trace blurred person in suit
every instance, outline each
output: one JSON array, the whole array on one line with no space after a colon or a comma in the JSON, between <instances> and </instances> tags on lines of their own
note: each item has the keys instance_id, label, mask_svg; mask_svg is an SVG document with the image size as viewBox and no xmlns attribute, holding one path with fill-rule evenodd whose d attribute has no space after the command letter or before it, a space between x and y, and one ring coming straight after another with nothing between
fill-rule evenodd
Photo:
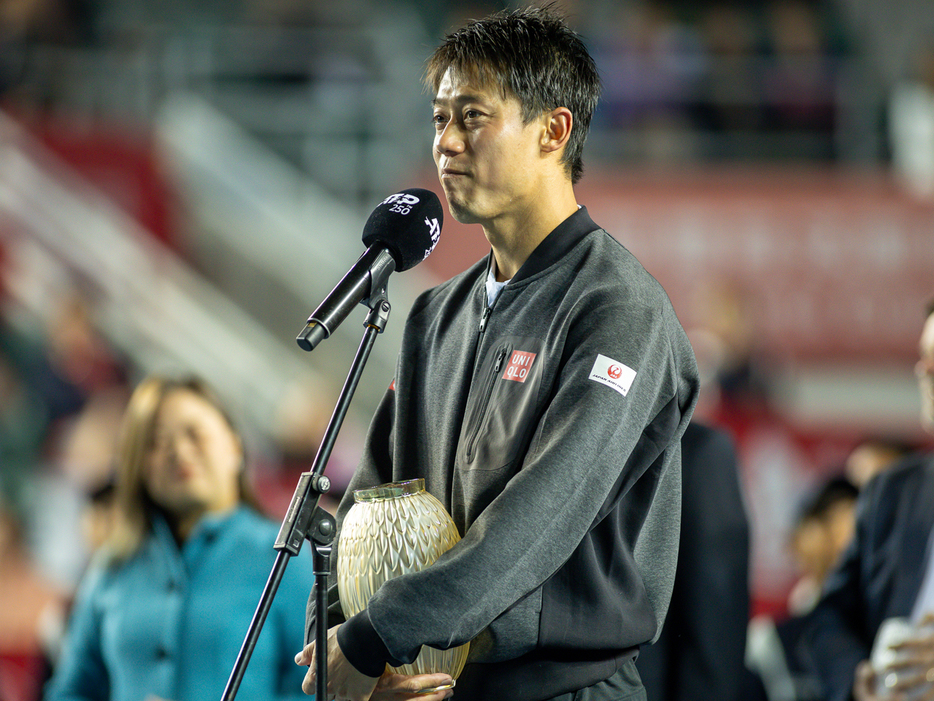
<instances>
[{"instance_id":1,"label":"blurred person in suit","mask_svg":"<svg viewBox=\"0 0 934 701\"><path fill-rule=\"evenodd\" d=\"M845 472L847 477L859 490L864 486L874 477L914 451L911 445L897 438L881 437L870 437L863 440L852 449L845 461Z\"/></svg>"},{"instance_id":2,"label":"blurred person in suit","mask_svg":"<svg viewBox=\"0 0 934 701\"><path fill-rule=\"evenodd\" d=\"M642 648L636 664L650 701L699 701L703 699L722 701L744 701L744 657L750 605L749 578L749 527L733 441L723 430L692 420L682 438L682 523L678 562L670 607L659 640Z\"/></svg>"},{"instance_id":3,"label":"blurred person in suit","mask_svg":"<svg viewBox=\"0 0 934 701\"><path fill-rule=\"evenodd\" d=\"M62 653L46 692L46 701L140 701L147 698L183 701L221 697L274 560L278 526L260 514L247 482L241 436L214 393L200 379L151 376L139 384L132 395L123 418L117 450L116 483L117 521L112 533L99 550L79 589ZM272 699L303 698L300 688L303 674L291 661L292 651L303 639L302 611L312 578L310 562L298 564L286 571L240 687L243 698Z\"/></svg>"},{"instance_id":4,"label":"blurred person in suit","mask_svg":"<svg viewBox=\"0 0 934 701\"><path fill-rule=\"evenodd\" d=\"M756 678L756 697L770 701L817 701L820 697L820 684L811 667L806 646L801 643L810 623L810 616L818 600L825 581L852 538L855 520L855 505L859 489L844 476L834 475L821 482L805 499L794 521L788 540L788 548L800 576L788 596L787 615L776 620L767 615L758 615L750 621L746 662ZM751 691L744 701L753 701Z\"/></svg>"},{"instance_id":5,"label":"blurred person in suit","mask_svg":"<svg viewBox=\"0 0 934 701\"><path fill-rule=\"evenodd\" d=\"M917 630L897 651L886 651L901 656L901 668L873 665L870 660L878 632L888 619L908 619L916 625L928 621L934 611L934 559L930 550L934 528L934 452L913 454L870 481L860 494L854 539L827 582L823 595L813 613L808 636L808 651L828 701L934 698L934 635ZM916 366L922 402L922 421L926 430L934 434L934 301L929 305L919 344L920 359Z\"/></svg>"},{"instance_id":6,"label":"blurred person in suit","mask_svg":"<svg viewBox=\"0 0 934 701\"><path fill-rule=\"evenodd\" d=\"M842 554L851 541L855 525L855 507L859 492L859 488L845 476L834 475L824 481L806 500L797 517L789 539L789 549L800 575L788 598L788 612L794 616L802 616L810 612L818 602L825 582Z\"/></svg>"}]
</instances>

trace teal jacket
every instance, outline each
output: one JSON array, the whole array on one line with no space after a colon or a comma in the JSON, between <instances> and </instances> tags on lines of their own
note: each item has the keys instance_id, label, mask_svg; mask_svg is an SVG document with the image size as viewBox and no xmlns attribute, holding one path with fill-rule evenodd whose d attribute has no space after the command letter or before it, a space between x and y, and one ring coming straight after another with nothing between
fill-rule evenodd
<instances>
[{"instance_id":1,"label":"teal jacket","mask_svg":"<svg viewBox=\"0 0 934 701\"><path fill-rule=\"evenodd\" d=\"M144 701L149 695L173 701L220 700L273 564L278 527L249 508L241 507L232 513L203 519L180 550L163 519L158 518L140 551L120 565L95 564L81 583L61 656L46 690L45 701ZM307 592L313 581L310 553L307 549L289 563L237 694L237 700L309 699L300 691L305 668L296 666L293 658L303 645L303 614Z\"/></svg>"}]
</instances>

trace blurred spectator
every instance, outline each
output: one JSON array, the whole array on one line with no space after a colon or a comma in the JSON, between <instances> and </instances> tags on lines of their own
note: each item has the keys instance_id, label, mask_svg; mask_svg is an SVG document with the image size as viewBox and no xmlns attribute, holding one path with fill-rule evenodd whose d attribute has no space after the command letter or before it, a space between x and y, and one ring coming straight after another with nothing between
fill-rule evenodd
<instances>
[{"instance_id":1,"label":"blurred spectator","mask_svg":"<svg viewBox=\"0 0 934 701\"><path fill-rule=\"evenodd\" d=\"M50 449L50 461L55 463L56 470L86 496L104 485L114 481L114 460L120 422L126 407L130 391L130 387L114 386L95 392L88 397L83 406L59 431L54 444Z\"/></svg>"},{"instance_id":2,"label":"blurred spectator","mask_svg":"<svg viewBox=\"0 0 934 701\"><path fill-rule=\"evenodd\" d=\"M912 195L928 201L934 199L934 39L917 51L911 73L907 78L894 86L889 105L889 127L893 166L897 176Z\"/></svg>"},{"instance_id":3,"label":"blurred spectator","mask_svg":"<svg viewBox=\"0 0 934 701\"><path fill-rule=\"evenodd\" d=\"M47 691L47 700L127 701L153 697L181 701L221 697L274 560L277 525L259 515L247 485L242 440L214 395L197 379L173 380L152 376L137 387L126 410L117 456L117 524L79 590L63 651ZM304 637L302 616L311 580L310 562L297 561L285 574L240 688L243 698L271 699L300 698L303 672L292 660Z\"/></svg>"},{"instance_id":4,"label":"blurred spectator","mask_svg":"<svg viewBox=\"0 0 934 701\"><path fill-rule=\"evenodd\" d=\"M748 701L743 694L746 633L750 608L749 575L749 530L733 441L724 431L692 421L682 439L683 506L678 564L669 612L658 641L640 650L637 666L650 701L699 701L703 699L722 701Z\"/></svg>"},{"instance_id":5,"label":"blurred spectator","mask_svg":"<svg viewBox=\"0 0 934 701\"><path fill-rule=\"evenodd\" d=\"M95 4L90 0L9 0L0 5L0 27L6 35L25 37L31 40L53 43L73 43L86 37Z\"/></svg>"},{"instance_id":6,"label":"blurred spectator","mask_svg":"<svg viewBox=\"0 0 934 701\"><path fill-rule=\"evenodd\" d=\"M845 465L846 476L857 488L861 489L874 477L911 453L912 449L908 444L895 439L881 438L869 438L857 444L846 458Z\"/></svg>"},{"instance_id":7,"label":"blurred spectator","mask_svg":"<svg viewBox=\"0 0 934 701\"><path fill-rule=\"evenodd\" d=\"M75 292L64 295L48 319L45 337L46 354L48 363L60 380L77 393L77 401L82 405L87 398L98 392L123 383L125 379L124 363L104 337L95 323L92 304L81 292Z\"/></svg>"},{"instance_id":8,"label":"blurred spectator","mask_svg":"<svg viewBox=\"0 0 934 701\"><path fill-rule=\"evenodd\" d=\"M833 477L825 482L812 498L806 503L795 523L789 544L800 578L790 593L788 609L792 615L803 615L809 612L816 604L827 577L852 539L855 522L855 506L859 489L845 477Z\"/></svg>"},{"instance_id":9,"label":"blurred spectator","mask_svg":"<svg viewBox=\"0 0 934 701\"><path fill-rule=\"evenodd\" d=\"M14 506L0 494L0 612L0 698L4 701L35 701L40 698L41 684L46 675L51 657L50 644L55 631L60 630L64 609L65 596L41 575L25 546L22 520Z\"/></svg>"},{"instance_id":10,"label":"blurred spectator","mask_svg":"<svg viewBox=\"0 0 934 701\"><path fill-rule=\"evenodd\" d=\"M87 495L87 503L81 518L81 532L90 552L95 553L103 546L114 532L119 514L116 501L116 486L113 480L108 480L92 488Z\"/></svg>"},{"instance_id":11,"label":"blurred spectator","mask_svg":"<svg viewBox=\"0 0 934 701\"><path fill-rule=\"evenodd\" d=\"M62 527L71 518L77 518L87 493L110 477L117 426L126 402L129 367L97 328L92 303L80 292L69 286L64 293L49 292L49 316L32 325L17 316L0 319L0 451L6 487L22 508L28 509L27 539L32 554L46 576L65 588L73 588L87 564L87 548L76 522L74 528ZM50 528L55 529L56 538L43 537Z\"/></svg>"},{"instance_id":12,"label":"blurred spectator","mask_svg":"<svg viewBox=\"0 0 934 701\"><path fill-rule=\"evenodd\" d=\"M771 412L772 375L777 365L761 347L758 309L753 291L731 281L716 279L697 292L693 299L692 315L696 318L696 326L689 329L688 333L696 353L703 377L705 395L695 413L715 415L720 422L731 423L735 420Z\"/></svg>"},{"instance_id":13,"label":"blurred spectator","mask_svg":"<svg viewBox=\"0 0 934 701\"><path fill-rule=\"evenodd\" d=\"M705 64L701 43L695 29L677 19L667 2L612 4L610 12L593 19L593 50L604 84L603 97L594 118L597 124L632 131L638 137L631 142L638 158L651 162L688 161L698 156L689 119L689 109Z\"/></svg>"},{"instance_id":14,"label":"blurred spectator","mask_svg":"<svg viewBox=\"0 0 934 701\"><path fill-rule=\"evenodd\" d=\"M40 443L49 439L62 422L77 415L91 396L126 384L127 369L126 362L107 341L96 325L92 304L81 292L71 291L58 296L50 295L56 302L40 330L27 332L3 320L0 324L0 343L20 382L34 402L38 403L44 425Z\"/></svg>"},{"instance_id":15,"label":"blurred spectator","mask_svg":"<svg viewBox=\"0 0 934 701\"><path fill-rule=\"evenodd\" d=\"M276 419L272 436L280 454L276 474L268 474L260 487L271 492L276 487L280 503L276 503L268 494L260 494L264 504L269 504L269 509L284 514L301 473L310 470L313 465L337 401L338 391L325 381L298 381L286 390L276 411ZM319 506L335 514L337 505L350 480L360 456L362 441L353 422L345 421L335 441L325 472L331 483L331 490L320 498Z\"/></svg>"},{"instance_id":16,"label":"blurred spectator","mask_svg":"<svg viewBox=\"0 0 934 701\"><path fill-rule=\"evenodd\" d=\"M835 115L834 68L816 10L803 0L773 0L768 6L766 15L769 41L771 52L768 71L765 76L765 98L768 105L769 127L776 131L799 135L806 134L830 136L833 132ZM832 156L832 138L815 139L812 147L802 146L799 152L814 158L828 158Z\"/></svg>"},{"instance_id":17,"label":"blurred spectator","mask_svg":"<svg viewBox=\"0 0 934 701\"><path fill-rule=\"evenodd\" d=\"M817 701L820 697L820 685L813 673L801 639L808 627L809 617L820 595L821 589L829 573L852 538L855 519L854 511L858 492L856 487L844 477L832 477L824 482L805 502L794 524L788 545L801 576L789 595L788 616L777 622L768 616L758 616L750 623L747 663L761 681L762 697L770 701Z\"/></svg>"},{"instance_id":18,"label":"blurred spectator","mask_svg":"<svg viewBox=\"0 0 934 701\"><path fill-rule=\"evenodd\" d=\"M42 83L59 79L54 70L50 71L37 82L24 82L29 72L31 56L28 48L34 44L63 45L85 45L93 41L96 4L93 0L8 0L0 4L0 95L6 103L13 101L18 102L20 107L27 106L34 107L48 100L51 86ZM55 63L63 59L48 53L45 60Z\"/></svg>"},{"instance_id":19,"label":"blurred spectator","mask_svg":"<svg viewBox=\"0 0 934 701\"><path fill-rule=\"evenodd\" d=\"M8 498L18 505L22 505L27 496L35 463L44 441L48 424L48 413L45 406L25 380L21 369L11 348L9 335L0 332L0 465L2 469L3 487Z\"/></svg>"},{"instance_id":20,"label":"blurred spectator","mask_svg":"<svg viewBox=\"0 0 934 701\"><path fill-rule=\"evenodd\" d=\"M699 24L702 39L709 61L697 107L697 118L702 129L713 133L740 134L754 132L762 128L765 119L764 108L763 83L759 58L761 43L761 33L753 11L745 5L716 1L703 9ZM727 142L721 141L721 147L711 154L716 157L733 157L737 155Z\"/></svg>"},{"instance_id":21,"label":"blurred spectator","mask_svg":"<svg viewBox=\"0 0 934 701\"><path fill-rule=\"evenodd\" d=\"M918 698L917 693L933 694L934 638L915 629L899 651L881 650L887 657L902 658L901 668L869 663L877 633L889 619L907 619L916 626L934 613L934 558L930 549L934 530L934 454L915 454L880 474L864 488L859 501L855 538L828 580L821 600L813 613L809 633L809 652L828 701L869 701L886 698ZM934 305L928 308L920 342L920 360L916 367L922 399L922 422L927 430L934 432Z\"/></svg>"}]
</instances>

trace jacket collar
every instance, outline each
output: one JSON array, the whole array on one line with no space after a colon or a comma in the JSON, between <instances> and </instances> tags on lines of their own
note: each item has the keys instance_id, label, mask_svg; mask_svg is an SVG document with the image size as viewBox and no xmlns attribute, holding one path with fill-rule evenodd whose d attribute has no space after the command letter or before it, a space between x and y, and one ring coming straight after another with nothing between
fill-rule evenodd
<instances>
[{"instance_id":1,"label":"jacket collar","mask_svg":"<svg viewBox=\"0 0 934 701\"><path fill-rule=\"evenodd\" d=\"M533 251L509 283L513 285L538 273L560 260L588 234L600 228L591 219L585 207L581 207L555 228ZM492 251L489 258L492 265Z\"/></svg>"}]
</instances>

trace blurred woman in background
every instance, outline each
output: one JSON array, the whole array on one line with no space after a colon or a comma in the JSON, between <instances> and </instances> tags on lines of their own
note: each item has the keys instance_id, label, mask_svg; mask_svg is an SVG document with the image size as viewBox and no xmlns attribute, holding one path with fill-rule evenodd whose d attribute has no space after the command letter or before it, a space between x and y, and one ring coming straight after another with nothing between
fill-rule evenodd
<instances>
[{"instance_id":1,"label":"blurred woman in background","mask_svg":"<svg viewBox=\"0 0 934 701\"><path fill-rule=\"evenodd\" d=\"M117 525L79 589L62 655L47 689L47 701L166 699L188 701L221 697L275 558L274 544L279 527L260 514L245 480L243 441L215 395L199 380L150 377L137 386L126 409L117 452ZM304 670L292 662L294 650L302 647L305 603L312 577L309 557L287 569L239 689L242 699L306 698L300 690Z\"/></svg>"}]
</instances>

